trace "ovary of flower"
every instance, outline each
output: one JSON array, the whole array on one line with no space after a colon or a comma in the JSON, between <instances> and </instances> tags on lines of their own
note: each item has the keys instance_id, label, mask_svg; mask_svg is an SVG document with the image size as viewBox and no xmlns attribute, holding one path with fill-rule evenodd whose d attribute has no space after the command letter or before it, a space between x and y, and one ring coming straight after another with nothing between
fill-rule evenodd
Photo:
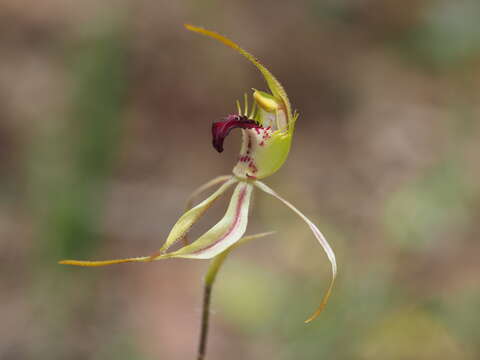
<instances>
[{"instance_id":1,"label":"ovary of flower","mask_svg":"<svg viewBox=\"0 0 480 360\"><path fill-rule=\"evenodd\" d=\"M307 224L325 252L331 264L332 276L328 287L318 308L305 322L309 322L317 317L325 306L331 293L337 272L335 256L328 242L316 226L301 212L260 180L276 172L286 161L290 148L298 113L292 113L290 102L282 84L255 57L224 36L214 32L190 25L186 25L187 29L213 38L234 49L248 59L262 73L271 94L254 89L252 108L248 110L248 98L245 94L245 105L243 110L237 100L237 113L229 115L220 121L214 122L212 126L213 147L222 153L224 140L232 129L240 128L242 132L242 142L238 161L233 170L233 175L220 176L203 185L192 194L186 211L178 220L171 230L163 246L156 252L149 256L101 261L62 260L61 264L84 266L100 266L130 262L147 262L169 258L211 259L217 257L219 263L233 248L247 239L252 239L272 234L266 233L243 238L247 227L250 202L254 187L278 199L295 213ZM218 199L235 184L235 188L226 212L221 220L192 243L185 241L188 233L192 227ZM195 206L191 208L191 198L216 185L221 186L207 198ZM187 244L174 251L168 251L172 246L183 239Z\"/></svg>"}]
</instances>

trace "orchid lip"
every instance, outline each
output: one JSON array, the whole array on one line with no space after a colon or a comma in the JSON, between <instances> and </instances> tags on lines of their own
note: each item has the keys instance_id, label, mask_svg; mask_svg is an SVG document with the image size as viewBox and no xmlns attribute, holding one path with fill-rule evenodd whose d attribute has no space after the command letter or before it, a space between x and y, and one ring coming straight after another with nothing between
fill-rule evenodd
<instances>
[{"instance_id":1,"label":"orchid lip","mask_svg":"<svg viewBox=\"0 0 480 360\"><path fill-rule=\"evenodd\" d=\"M217 121L212 124L212 145L219 153L223 152L223 145L225 138L229 135L230 131L236 128L248 129L257 128L263 128L258 123L251 119L250 120L247 116L241 115L232 114L220 121Z\"/></svg>"}]
</instances>

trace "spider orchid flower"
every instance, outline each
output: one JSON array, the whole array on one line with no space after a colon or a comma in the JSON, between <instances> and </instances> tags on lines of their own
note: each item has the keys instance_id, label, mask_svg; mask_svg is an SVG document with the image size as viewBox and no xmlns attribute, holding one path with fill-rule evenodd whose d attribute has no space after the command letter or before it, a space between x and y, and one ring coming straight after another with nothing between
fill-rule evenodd
<instances>
[{"instance_id":1,"label":"spider orchid flower","mask_svg":"<svg viewBox=\"0 0 480 360\"><path fill-rule=\"evenodd\" d=\"M162 247L152 255L140 257L100 261L62 260L61 264L84 266L100 266L131 262L147 262L171 258L211 259L216 257L223 258L234 247L247 240L271 234L267 233L247 237L243 237L247 227L250 199L255 188L260 190L276 198L294 212L307 224L327 255L331 265L331 280L319 306L305 322L310 322L318 316L325 306L331 293L337 272L335 256L329 244L316 225L295 207L260 180L269 176L279 170L287 158L299 113L293 112L287 95L282 85L254 56L229 39L215 32L190 25L185 25L187 29L215 39L237 51L251 62L262 74L271 93L253 89L252 104L250 112L248 106L248 95L244 96L244 109L237 100L237 113L229 115L212 125L213 146L218 152L222 152L225 139L232 129L240 128L242 132L242 141L240 153L232 175L220 176L203 185L192 194L189 201L202 192L214 186L219 186L215 192L194 207L188 206L187 210L174 225ZM181 240L186 241L186 237L191 228L226 191L235 185L234 191L224 217L216 224L193 242L188 243L176 250L168 251L172 246Z\"/></svg>"}]
</instances>

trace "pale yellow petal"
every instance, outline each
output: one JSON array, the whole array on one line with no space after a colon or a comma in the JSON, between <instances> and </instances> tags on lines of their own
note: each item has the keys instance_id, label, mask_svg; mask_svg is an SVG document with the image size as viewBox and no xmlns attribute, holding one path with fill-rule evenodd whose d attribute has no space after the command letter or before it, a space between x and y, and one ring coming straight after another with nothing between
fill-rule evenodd
<instances>
[{"instance_id":1,"label":"pale yellow petal","mask_svg":"<svg viewBox=\"0 0 480 360\"><path fill-rule=\"evenodd\" d=\"M239 181L235 178L231 177L221 187L206 199L191 209L184 213L173 227L168 236L163 246L160 248L159 253L164 253L167 249L185 236L194 224L194 223L200 219L203 215L213 204L229 187Z\"/></svg>"}]
</instances>

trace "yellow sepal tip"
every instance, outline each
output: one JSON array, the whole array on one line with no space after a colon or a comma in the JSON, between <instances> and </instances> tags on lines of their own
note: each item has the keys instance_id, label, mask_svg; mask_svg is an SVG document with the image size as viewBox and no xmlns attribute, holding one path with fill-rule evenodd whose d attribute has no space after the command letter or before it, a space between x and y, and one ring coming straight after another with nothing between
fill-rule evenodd
<instances>
[{"instance_id":1,"label":"yellow sepal tip","mask_svg":"<svg viewBox=\"0 0 480 360\"><path fill-rule=\"evenodd\" d=\"M136 262L148 262L154 260L149 257L137 257L135 258L115 259L111 260L95 261L91 261L69 260L62 260L58 262L59 264L66 265L78 266L89 267L97 267L110 265L123 263Z\"/></svg>"},{"instance_id":2,"label":"yellow sepal tip","mask_svg":"<svg viewBox=\"0 0 480 360\"><path fill-rule=\"evenodd\" d=\"M316 319L323 311L325 308L327 304L331 294L333 287L334 283L334 279L332 279L328 289L323 298L322 301L318 307L315 311L309 318L304 321L305 323L309 323Z\"/></svg>"}]
</instances>

